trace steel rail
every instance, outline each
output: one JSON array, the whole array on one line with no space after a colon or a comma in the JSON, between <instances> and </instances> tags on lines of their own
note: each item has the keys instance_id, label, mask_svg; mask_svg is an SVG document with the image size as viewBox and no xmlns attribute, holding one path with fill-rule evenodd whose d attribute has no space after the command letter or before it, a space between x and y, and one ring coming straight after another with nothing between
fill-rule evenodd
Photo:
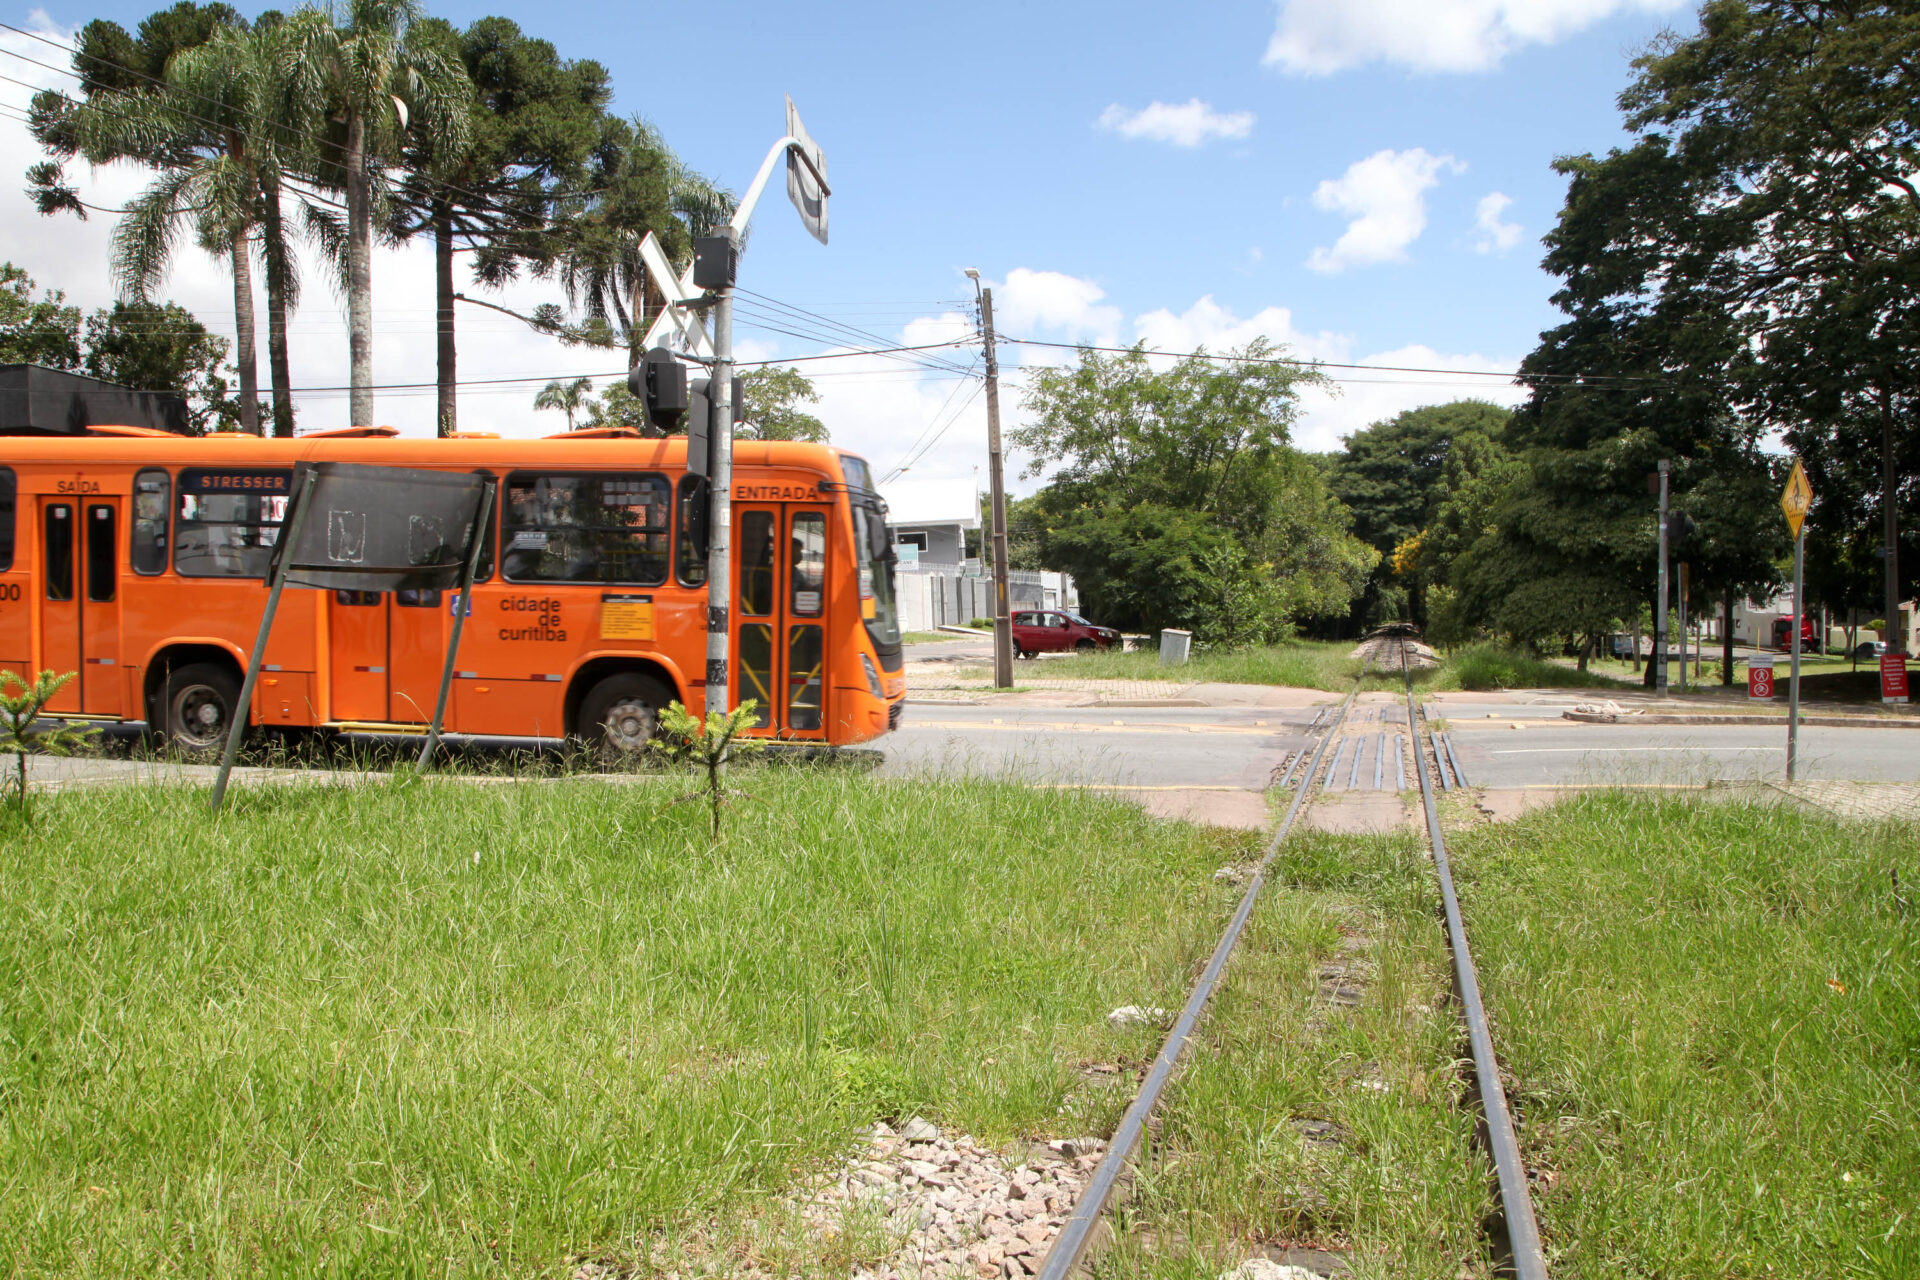
<instances>
[{"instance_id":1,"label":"steel rail","mask_svg":"<svg viewBox=\"0 0 1920 1280\"><path fill-rule=\"evenodd\" d=\"M1547 1280L1548 1272L1511 1115L1502 1083L1446 851L1437 806L1421 750L1410 671L1403 657L1403 672L1418 781L1443 903L1447 933L1468 1034L1470 1050L1503 1209L1515 1280ZM1445 768L1436 743L1435 771Z\"/></svg>"},{"instance_id":2,"label":"steel rail","mask_svg":"<svg viewBox=\"0 0 1920 1280\"><path fill-rule=\"evenodd\" d=\"M1090 1181L1051 1244L1038 1273L1038 1280L1067 1280L1080 1261L1152 1113L1220 979L1231 954L1244 929L1271 865L1309 794L1327 748L1344 723L1366 673L1370 660L1334 716L1282 821L1249 882L1238 907L1130 1106L1126 1111Z\"/></svg>"}]
</instances>

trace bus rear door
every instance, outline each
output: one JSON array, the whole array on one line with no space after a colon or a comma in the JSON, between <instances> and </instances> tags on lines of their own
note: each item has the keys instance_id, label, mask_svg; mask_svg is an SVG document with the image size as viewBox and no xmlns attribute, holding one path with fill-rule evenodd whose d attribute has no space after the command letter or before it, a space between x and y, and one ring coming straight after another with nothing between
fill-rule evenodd
<instances>
[{"instance_id":1,"label":"bus rear door","mask_svg":"<svg viewBox=\"0 0 1920 1280\"><path fill-rule=\"evenodd\" d=\"M42 667L75 676L47 706L52 711L124 717L126 682L119 665L120 630L118 604L119 557L122 501L118 496L91 495L83 497L42 497L38 504L43 598L41 612Z\"/></svg>"},{"instance_id":2,"label":"bus rear door","mask_svg":"<svg viewBox=\"0 0 1920 1280\"><path fill-rule=\"evenodd\" d=\"M736 503L734 510L734 651L733 692L737 704L753 698L761 709L755 725L784 738L822 739L825 735L827 560L828 507L808 505Z\"/></svg>"},{"instance_id":3,"label":"bus rear door","mask_svg":"<svg viewBox=\"0 0 1920 1280\"><path fill-rule=\"evenodd\" d=\"M431 718L445 655L441 620L443 593L436 591L405 591L394 593L334 591L329 604L333 720L366 723L427 723Z\"/></svg>"}]
</instances>

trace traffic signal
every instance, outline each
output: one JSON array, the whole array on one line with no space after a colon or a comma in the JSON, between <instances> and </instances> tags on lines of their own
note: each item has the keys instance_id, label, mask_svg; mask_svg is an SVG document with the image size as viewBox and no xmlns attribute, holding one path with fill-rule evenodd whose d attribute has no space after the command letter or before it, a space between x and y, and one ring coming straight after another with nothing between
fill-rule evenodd
<instances>
[{"instance_id":1,"label":"traffic signal","mask_svg":"<svg viewBox=\"0 0 1920 1280\"><path fill-rule=\"evenodd\" d=\"M630 392L643 401L648 422L663 430L674 430L690 407L688 382L685 368L673 353L664 348L654 348L646 353L641 363L629 370L628 387Z\"/></svg>"},{"instance_id":2,"label":"traffic signal","mask_svg":"<svg viewBox=\"0 0 1920 1280\"><path fill-rule=\"evenodd\" d=\"M1697 531L1697 526L1690 516L1682 511L1670 511L1667 517L1667 538L1670 552L1685 545Z\"/></svg>"}]
</instances>

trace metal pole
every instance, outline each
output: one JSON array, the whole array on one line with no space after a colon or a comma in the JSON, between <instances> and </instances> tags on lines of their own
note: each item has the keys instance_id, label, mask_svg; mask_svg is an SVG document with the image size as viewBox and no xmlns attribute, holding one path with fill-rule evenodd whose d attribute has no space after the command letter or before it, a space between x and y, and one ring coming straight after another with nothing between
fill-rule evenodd
<instances>
[{"instance_id":1,"label":"metal pole","mask_svg":"<svg viewBox=\"0 0 1920 1280\"><path fill-rule=\"evenodd\" d=\"M1903 654L1907 652L1907 631L1900 624L1900 603L1898 551L1897 477L1894 458L1893 422L1890 394L1883 385L1880 395L1882 426L1882 481L1883 535L1885 550L1885 577L1884 582L1885 634L1888 654Z\"/></svg>"},{"instance_id":2,"label":"metal pole","mask_svg":"<svg viewBox=\"0 0 1920 1280\"><path fill-rule=\"evenodd\" d=\"M1800 663L1802 644L1801 638L1803 617L1804 526L1795 540L1793 603L1789 712L1789 729L1787 753L1786 778L1790 784L1796 779L1800 694Z\"/></svg>"},{"instance_id":3,"label":"metal pole","mask_svg":"<svg viewBox=\"0 0 1920 1280\"><path fill-rule=\"evenodd\" d=\"M710 494L710 536L707 585L707 632L704 710L732 711L733 707L729 692L731 565L731 477L733 460L731 387L733 289L728 285L713 292L714 353L709 393L712 416L709 450ZM725 231L737 244L738 232L730 227Z\"/></svg>"},{"instance_id":4,"label":"metal pole","mask_svg":"<svg viewBox=\"0 0 1920 1280\"><path fill-rule=\"evenodd\" d=\"M484 481L475 523L473 540L460 583L452 630L435 709L425 743L416 763L417 768L423 770L427 767L439 740L465 619L471 611L471 592L479 558L487 542L496 481L490 477Z\"/></svg>"},{"instance_id":5,"label":"metal pole","mask_svg":"<svg viewBox=\"0 0 1920 1280\"><path fill-rule=\"evenodd\" d=\"M1679 670L1679 688L1684 693L1687 688L1689 639L1687 617L1687 599L1690 576L1687 563L1683 562L1679 565L1677 606L1678 616Z\"/></svg>"},{"instance_id":6,"label":"metal pole","mask_svg":"<svg viewBox=\"0 0 1920 1280\"><path fill-rule=\"evenodd\" d=\"M1008 577L1008 543L994 330L991 289L982 289L980 296L985 348L994 600L995 687L1009 690L1014 684Z\"/></svg>"},{"instance_id":7,"label":"metal pole","mask_svg":"<svg viewBox=\"0 0 1920 1280\"><path fill-rule=\"evenodd\" d=\"M1670 460L1663 459L1658 462L1659 485L1658 576L1658 597L1656 609L1654 654L1656 663L1655 682L1656 693L1663 695L1668 692L1667 635L1668 581L1668 542L1667 525Z\"/></svg>"},{"instance_id":8,"label":"metal pole","mask_svg":"<svg viewBox=\"0 0 1920 1280\"><path fill-rule=\"evenodd\" d=\"M285 548L285 554L279 554L269 595L232 720L220 767L216 777L210 803L211 812L220 810L229 779L247 723L252 693L256 685L271 627L287 577L300 529L306 517L309 498L317 477L315 470L306 467L302 487L292 498L286 521L280 530L277 545Z\"/></svg>"}]
</instances>

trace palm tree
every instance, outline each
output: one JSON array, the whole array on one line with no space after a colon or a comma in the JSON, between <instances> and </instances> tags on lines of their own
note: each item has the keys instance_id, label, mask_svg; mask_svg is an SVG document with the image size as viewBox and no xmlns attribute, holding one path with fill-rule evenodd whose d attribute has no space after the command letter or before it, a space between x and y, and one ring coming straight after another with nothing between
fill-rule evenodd
<instances>
[{"instance_id":1,"label":"palm tree","mask_svg":"<svg viewBox=\"0 0 1920 1280\"><path fill-rule=\"evenodd\" d=\"M373 422L371 256L376 204L384 166L400 157L409 128L433 135L437 152L458 152L468 136L471 85L459 61L429 41L414 38L410 29L423 12L418 0L339 0L330 7L303 10L287 21L288 39L281 66L291 98L309 120L334 126L315 175L344 192L347 216L342 248L348 309L350 362L350 414L354 425Z\"/></svg>"},{"instance_id":2,"label":"palm tree","mask_svg":"<svg viewBox=\"0 0 1920 1280\"><path fill-rule=\"evenodd\" d=\"M159 170L161 176L126 208L112 240L114 272L129 301L147 303L169 273L183 223L191 225L201 248L228 259L233 274L242 425L251 432L259 429L252 256L256 238L266 267L275 435L292 435L293 418L286 334L287 313L297 300L298 281L280 207L288 155L297 139L275 123L286 115L276 23L249 28L237 20L211 21L198 43L180 44L159 60L162 78L110 77L97 54L75 52L75 66L89 77L81 103L47 92L34 103L33 129L43 146L62 161L81 154L95 165L131 158ZM43 214L69 210L84 218L87 208L64 182L59 162L30 169L31 192Z\"/></svg>"},{"instance_id":3,"label":"palm tree","mask_svg":"<svg viewBox=\"0 0 1920 1280\"><path fill-rule=\"evenodd\" d=\"M575 429L575 416L585 405L594 388L591 378L582 377L567 383L558 380L550 381L534 400L535 410L558 409L566 413L569 433Z\"/></svg>"},{"instance_id":4,"label":"palm tree","mask_svg":"<svg viewBox=\"0 0 1920 1280\"><path fill-rule=\"evenodd\" d=\"M597 193L592 202L562 227L563 244L558 263L559 280L569 305L584 313L584 323L567 329L573 340L608 347L625 346L633 363L649 326L648 308L660 305L660 290L648 282L639 247L649 231L656 235L671 262L680 267L690 260L693 237L711 232L731 217L735 202L731 194L682 163L650 124L637 116L631 121L608 119L590 185Z\"/></svg>"}]
</instances>

